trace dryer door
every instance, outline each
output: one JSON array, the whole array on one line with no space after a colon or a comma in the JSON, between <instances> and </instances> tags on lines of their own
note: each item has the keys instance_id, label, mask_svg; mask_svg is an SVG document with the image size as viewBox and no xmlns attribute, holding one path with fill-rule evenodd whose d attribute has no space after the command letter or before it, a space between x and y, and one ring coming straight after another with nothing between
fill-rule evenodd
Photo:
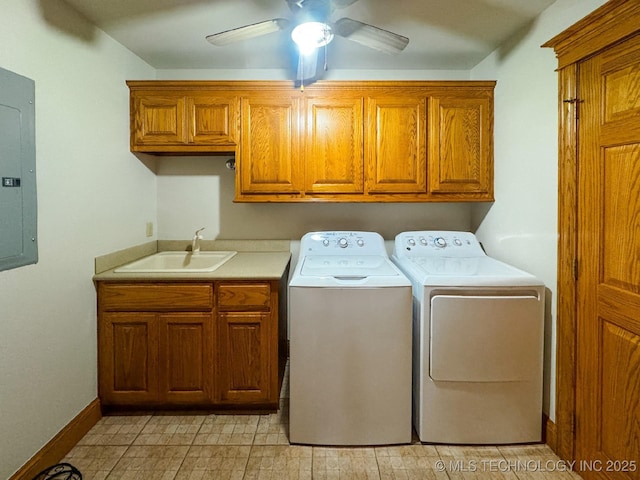
<instances>
[{"instance_id":1,"label":"dryer door","mask_svg":"<svg viewBox=\"0 0 640 480\"><path fill-rule=\"evenodd\" d=\"M531 380L541 368L543 357L543 333L544 327L543 300L537 294L514 296L489 296L437 295L431 298L430 332L430 376L435 381L476 382L502 382Z\"/></svg>"}]
</instances>

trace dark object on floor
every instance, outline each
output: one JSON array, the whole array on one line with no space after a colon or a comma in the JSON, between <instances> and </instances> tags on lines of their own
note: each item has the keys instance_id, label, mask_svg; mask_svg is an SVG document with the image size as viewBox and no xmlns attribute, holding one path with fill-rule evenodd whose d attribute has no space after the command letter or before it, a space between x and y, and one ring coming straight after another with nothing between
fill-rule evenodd
<instances>
[{"instance_id":1,"label":"dark object on floor","mask_svg":"<svg viewBox=\"0 0 640 480\"><path fill-rule=\"evenodd\" d=\"M67 463L61 463L47 468L35 476L33 480L82 480L82 473L72 465Z\"/></svg>"}]
</instances>

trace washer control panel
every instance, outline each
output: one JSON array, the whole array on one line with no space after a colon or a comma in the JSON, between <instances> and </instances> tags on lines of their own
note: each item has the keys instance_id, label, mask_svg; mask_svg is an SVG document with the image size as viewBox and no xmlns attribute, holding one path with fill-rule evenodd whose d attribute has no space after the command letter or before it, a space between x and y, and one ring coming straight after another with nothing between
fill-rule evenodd
<instances>
[{"instance_id":1,"label":"washer control panel","mask_svg":"<svg viewBox=\"0 0 640 480\"><path fill-rule=\"evenodd\" d=\"M300 254L304 255L373 255L387 255L383 237L374 232L348 231L324 231L322 232L311 232L304 235L301 240Z\"/></svg>"},{"instance_id":2,"label":"washer control panel","mask_svg":"<svg viewBox=\"0 0 640 480\"><path fill-rule=\"evenodd\" d=\"M467 257L484 256L485 254L475 235L469 232L447 231L413 231L400 233L396 236L394 250L394 255L399 258L404 257L426 256L445 257Z\"/></svg>"}]
</instances>

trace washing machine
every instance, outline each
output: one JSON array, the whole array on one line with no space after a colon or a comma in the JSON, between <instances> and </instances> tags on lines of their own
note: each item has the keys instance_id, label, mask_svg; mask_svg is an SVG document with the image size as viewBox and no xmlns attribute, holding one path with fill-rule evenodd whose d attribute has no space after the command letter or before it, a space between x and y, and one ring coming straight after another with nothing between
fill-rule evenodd
<instances>
[{"instance_id":1,"label":"washing machine","mask_svg":"<svg viewBox=\"0 0 640 480\"><path fill-rule=\"evenodd\" d=\"M290 442L300 444L349 446L411 443L412 296L411 283L389 259L382 236L374 232L332 231L307 233L301 240L299 257L289 284L290 362Z\"/></svg>"},{"instance_id":2,"label":"washing machine","mask_svg":"<svg viewBox=\"0 0 640 480\"><path fill-rule=\"evenodd\" d=\"M530 274L487 256L475 236L468 232L434 231L402 232L396 236L392 259L411 280L413 289L413 422L421 442L455 444L502 444L536 442L541 441L542 425L544 305L544 284Z\"/></svg>"}]
</instances>

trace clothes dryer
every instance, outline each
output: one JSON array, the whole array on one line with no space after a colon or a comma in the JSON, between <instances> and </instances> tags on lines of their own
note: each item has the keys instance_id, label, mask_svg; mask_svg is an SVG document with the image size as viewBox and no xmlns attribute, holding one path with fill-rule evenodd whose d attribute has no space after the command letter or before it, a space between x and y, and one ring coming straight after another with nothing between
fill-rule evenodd
<instances>
[{"instance_id":1,"label":"clothes dryer","mask_svg":"<svg viewBox=\"0 0 640 480\"><path fill-rule=\"evenodd\" d=\"M402 232L396 236L392 259L413 283L413 416L415 428L421 442L456 444L498 444L536 442L541 440L542 416L544 307L544 284L534 276L487 256L474 235L468 232L432 231Z\"/></svg>"}]
</instances>

